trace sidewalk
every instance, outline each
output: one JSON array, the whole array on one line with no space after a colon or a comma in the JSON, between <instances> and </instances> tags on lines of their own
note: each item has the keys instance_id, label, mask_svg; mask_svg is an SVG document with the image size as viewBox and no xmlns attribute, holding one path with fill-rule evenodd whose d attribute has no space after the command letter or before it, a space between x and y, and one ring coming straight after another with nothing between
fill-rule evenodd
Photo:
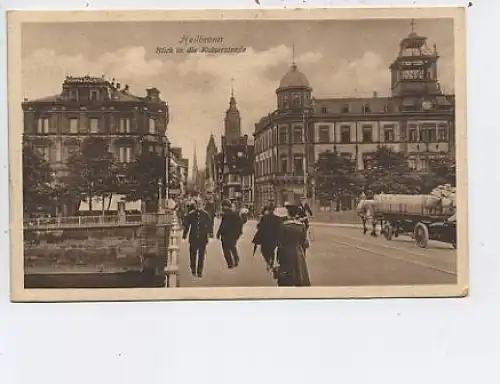
<instances>
[{"instance_id":1,"label":"sidewalk","mask_svg":"<svg viewBox=\"0 0 500 384\"><path fill-rule=\"evenodd\" d=\"M245 287L268 287L276 286L276 282L268 271L259 250L253 255L253 247L252 240L255 229L255 221L249 221L244 228L244 232L238 243L238 248L240 259L240 263L238 267L233 269L228 269L223 255L220 241L215 239L211 239L207 247L205 262L204 278L200 279L196 278L191 275L189 263L189 245L187 241L182 242L180 246L180 256L179 260L180 274L180 287L228 287L232 286ZM216 219L215 230L219 227L219 221Z\"/></svg>"}]
</instances>

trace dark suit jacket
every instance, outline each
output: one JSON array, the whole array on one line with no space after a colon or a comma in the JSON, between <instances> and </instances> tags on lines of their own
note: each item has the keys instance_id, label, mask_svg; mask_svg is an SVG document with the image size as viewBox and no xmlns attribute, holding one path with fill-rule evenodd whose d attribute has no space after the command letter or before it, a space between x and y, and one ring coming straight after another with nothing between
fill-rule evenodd
<instances>
[{"instance_id":1,"label":"dark suit jacket","mask_svg":"<svg viewBox=\"0 0 500 384\"><path fill-rule=\"evenodd\" d=\"M298 206L299 212L300 217L307 217L307 213L308 214L311 216L313 215L312 211L309 205L309 204L306 203L305 205L300 205Z\"/></svg>"},{"instance_id":2,"label":"dark suit jacket","mask_svg":"<svg viewBox=\"0 0 500 384\"><path fill-rule=\"evenodd\" d=\"M207 243L209 238L212 234L212 224L210 216L205 211L201 210L196 210L190 212L186 217L184 221L184 225L183 238L186 238L189 232L189 243L198 242L202 242Z\"/></svg>"},{"instance_id":3,"label":"dark suit jacket","mask_svg":"<svg viewBox=\"0 0 500 384\"><path fill-rule=\"evenodd\" d=\"M217 233L217 237L221 237L223 239L230 241L237 241L240 236L241 236L243 223L238 213L234 212L223 213L221 222Z\"/></svg>"}]
</instances>

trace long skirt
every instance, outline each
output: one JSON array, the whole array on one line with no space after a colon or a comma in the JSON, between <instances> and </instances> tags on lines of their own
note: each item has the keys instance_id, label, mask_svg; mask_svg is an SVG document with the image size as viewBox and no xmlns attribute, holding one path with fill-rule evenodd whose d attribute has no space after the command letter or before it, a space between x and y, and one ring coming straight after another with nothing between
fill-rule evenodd
<instances>
[{"instance_id":1,"label":"long skirt","mask_svg":"<svg viewBox=\"0 0 500 384\"><path fill-rule=\"evenodd\" d=\"M307 264L304 251L299 245L295 247L288 247L278 250L279 256L278 286L310 286L311 284L309 276Z\"/></svg>"}]
</instances>

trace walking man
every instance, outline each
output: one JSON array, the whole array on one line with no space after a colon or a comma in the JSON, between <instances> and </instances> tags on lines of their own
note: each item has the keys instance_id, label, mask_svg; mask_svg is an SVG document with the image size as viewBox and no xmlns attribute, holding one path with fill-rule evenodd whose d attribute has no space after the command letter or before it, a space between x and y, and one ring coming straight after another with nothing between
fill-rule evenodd
<instances>
[{"instance_id":1,"label":"walking man","mask_svg":"<svg viewBox=\"0 0 500 384\"><path fill-rule=\"evenodd\" d=\"M203 203L202 203L201 199L197 199L195 209L188 213L184 221L184 226L183 239L186 239L189 232L189 241L190 263L191 271L193 276L201 278L203 274L206 248L209 238L213 236L212 231L211 220L208 214L202 208Z\"/></svg>"},{"instance_id":2,"label":"walking man","mask_svg":"<svg viewBox=\"0 0 500 384\"><path fill-rule=\"evenodd\" d=\"M235 212L232 208L232 203L228 200L224 200L222 203L222 219L217 234L217 239L221 239L223 252L228 268L231 269L237 267L239 263L239 257L237 249L237 242L242 233L242 223L238 212Z\"/></svg>"}]
</instances>

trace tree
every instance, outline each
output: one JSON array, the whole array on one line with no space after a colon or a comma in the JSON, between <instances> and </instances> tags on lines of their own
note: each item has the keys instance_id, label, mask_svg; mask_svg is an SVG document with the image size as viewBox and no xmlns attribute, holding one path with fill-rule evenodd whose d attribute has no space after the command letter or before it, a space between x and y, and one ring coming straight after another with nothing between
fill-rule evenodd
<instances>
[{"instance_id":1,"label":"tree","mask_svg":"<svg viewBox=\"0 0 500 384\"><path fill-rule=\"evenodd\" d=\"M141 153L129 167L127 171L127 187L126 198L128 201L141 200L146 202L147 207L152 203L158 202L159 196L159 188L161 188L164 194L165 189L164 182L166 174L166 161L165 157L155 152L143 151Z\"/></svg>"},{"instance_id":2,"label":"tree","mask_svg":"<svg viewBox=\"0 0 500 384\"><path fill-rule=\"evenodd\" d=\"M317 194L320 199L330 200L335 200L337 205L337 211L340 210L340 201L343 196L348 195L353 196L358 190L358 182L356 178L356 165L355 161L348 157L342 155L337 152L327 151L319 154L318 160L315 165L316 181Z\"/></svg>"},{"instance_id":3,"label":"tree","mask_svg":"<svg viewBox=\"0 0 500 384\"><path fill-rule=\"evenodd\" d=\"M432 159L429 163L429 168L427 172L422 176L423 181L422 182L423 187L422 188L424 193L429 193L433 189L438 186L444 184L449 184L452 186L456 186L456 160L452 158L448 157L439 157L441 158Z\"/></svg>"},{"instance_id":4,"label":"tree","mask_svg":"<svg viewBox=\"0 0 500 384\"><path fill-rule=\"evenodd\" d=\"M26 141L23 145L22 155L23 191L23 203L24 213L29 214L51 207L54 177L53 171L48 163L43 157L39 151L38 152L30 141Z\"/></svg>"},{"instance_id":5,"label":"tree","mask_svg":"<svg viewBox=\"0 0 500 384\"><path fill-rule=\"evenodd\" d=\"M397 152L390 148L383 146L370 154L371 159L368 165L361 173L364 178L364 185L365 189L370 191L375 194L380 193L411 194L420 192L422 180L420 174L409 167L406 155L401 152Z\"/></svg>"},{"instance_id":6,"label":"tree","mask_svg":"<svg viewBox=\"0 0 500 384\"><path fill-rule=\"evenodd\" d=\"M118 189L118 181L119 169L113 154L109 150L107 141L101 138L91 137L84 140L80 152L69 157L67 163L69 174L65 180L65 184L69 189L71 194L80 200L88 199L89 203L89 210L93 211L93 199L97 196L102 197L102 210L104 211L106 196L111 202L112 194Z\"/></svg>"}]
</instances>

